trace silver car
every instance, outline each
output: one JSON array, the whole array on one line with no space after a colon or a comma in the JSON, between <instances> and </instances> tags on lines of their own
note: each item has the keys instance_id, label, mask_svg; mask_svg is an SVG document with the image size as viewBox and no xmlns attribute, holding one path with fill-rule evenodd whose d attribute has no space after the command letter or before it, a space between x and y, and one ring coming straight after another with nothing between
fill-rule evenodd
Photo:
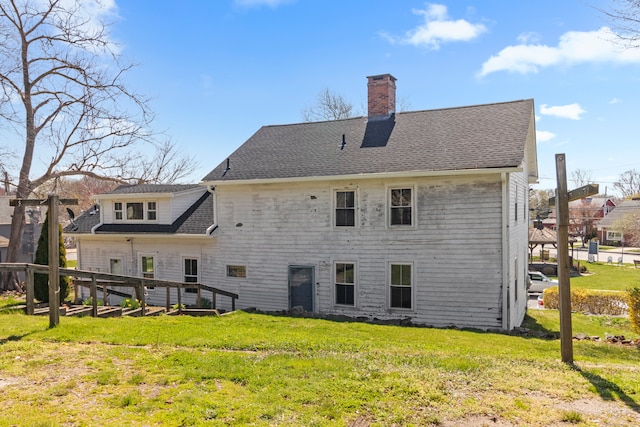
<instances>
[{"instance_id":1,"label":"silver car","mask_svg":"<svg viewBox=\"0 0 640 427\"><path fill-rule=\"evenodd\" d=\"M558 281L551 279L542 273L537 271L528 271L529 279L529 285L528 292L533 293L541 293L544 289L558 285Z\"/></svg>"}]
</instances>

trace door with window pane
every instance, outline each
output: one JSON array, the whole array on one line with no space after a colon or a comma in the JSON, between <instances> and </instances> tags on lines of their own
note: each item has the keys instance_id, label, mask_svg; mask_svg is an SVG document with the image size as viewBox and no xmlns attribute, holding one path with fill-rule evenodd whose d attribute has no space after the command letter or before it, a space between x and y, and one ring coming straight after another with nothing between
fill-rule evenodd
<instances>
[{"instance_id":1,"label":"door with window pane","mask_svg":"<svg viewBox=\"0 0 640 427\"><path fill-rule=\"evenodd\" d=\"M315 276L315 267L311 266L289 266L288 278L289 286L289 308L299 306L303 307L305 311L313 312L313 295Z\"/></svg>"}]
</instances>

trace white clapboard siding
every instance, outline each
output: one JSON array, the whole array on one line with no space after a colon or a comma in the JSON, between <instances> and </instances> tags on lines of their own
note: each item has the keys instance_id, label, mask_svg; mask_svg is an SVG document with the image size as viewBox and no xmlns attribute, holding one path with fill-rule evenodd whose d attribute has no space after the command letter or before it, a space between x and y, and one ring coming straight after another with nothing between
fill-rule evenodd
<instances>
[{"instance_id":1,"label":"white clapboard siding","mask_svg":"<svg viewBox=\"0 0 640 427\"><path fill-rule=\"evenodd\" d=\"M108 259L117 255L124 257L128 274L139 275L139 258L143 253L156 255L156 278L168 280L182 280L183 259L187 256L198 258L202 283L239 294L237 308L257 307L262 310L284 310L289 309L288 267L294 265L315 267L315 311L383 319L410 317L415 322L439 326L453 325L486 328L499 328L523 318L526 305L524 282L527 263L527 177L526 172L509 174L508 188L503 190L501 174L489 174L480 176L436 177L396 180L366 180L248 185L219 185L215 191L218 227L212 237L184 238L169 235L166 239L138 237L126 242L123 237L81 238L81 268L108 271ZM389 305L389 265L393 262L408 262L413 264L413 310L390 310ZM387 227L389 186L409 186L416 192L415 227L404 229ZM334 265L337 261L356 263L356 306L350 307L334 305ZM338 189L354 189L357 197L357 227L347 229L333 227L334 193ZM242 265L246 267L246 278L226 277L226 265ZM165 289L149 290L148 302L165 305ZM504 248L503 223L503 208L509 211L508 245ZM508 323L504 320L503 300L506 294L511 301ZM230 298L218 297L220 308L230 309ZM515 201L518 197L519 218L515 218ZM514 258L518 259L518 271L513 271ZM502 287L506 275L509 289ZM510 261L503 267L504 258ZM505 198L509 206L502 205Z\"/></svg>"}]
</instances>

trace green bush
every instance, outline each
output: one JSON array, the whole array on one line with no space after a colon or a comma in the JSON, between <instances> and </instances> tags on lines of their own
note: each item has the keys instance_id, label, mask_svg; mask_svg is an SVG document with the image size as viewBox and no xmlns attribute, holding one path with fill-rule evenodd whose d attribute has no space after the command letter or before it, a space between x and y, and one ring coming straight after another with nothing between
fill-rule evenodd
<instances>
[{"instance_id":1,"label":"green bush","mask_svg":"<svg viewBox=\"0 0 640 427\"><path fill-rule=\"evenodd\" d=\"M121 301L120 305L122 308L135 309L142 307L140 301L136 299L126 298Z\"/></svg>"},{"instance_id":2,"label":"green bush","mask_svg":"<svg viewBox=\"0 0 640 427\"><path fill-rule=\"evenodd\" d=\"M601 315L621 315L626 313L628 301L627 295L624 292L616 291L592 290L582 289L571 289L571 305L572 311L584 312ZM556 286L543 290L544 307L550 309L559 309L559 288Z\"/></svg>"},{"instance_id":3,"label":"green bush","mask_svg":"<svg viewBox=\"0 0 640 427\"><path fill-rule=\"evenodd\" d=\"M49 265L49 243L48 239L49 217L49 212L47 212L41 231L35 255L34 263L41 265ZM36 299L41 302L49 302L48 274L34 274L34 294ZM66 250L62 236L62 227L58 223L59 249L59 267L66 267ZM59 281L60 297L61 304L69 295L70 282L68 276L60 276Z\"/></svg>"},{"instance_id":4,"label":"green bush","mask_svg":"<svg viewBox=\"0 0 640 427\"><path fill-rule=\"evenodd\" d=\"M90 297L89 298L82 301L82 304L86 306L92 306L93 304L93 299L94 298ZM101 299L97 299L97 306L103 306L104 304L102 300Z\"/></svg>"},{"instance_id":5,"label":"green bush","mask_svg":"<svg viewBox=\"0 0 640 427\"><path fill-rule=\"evenodd\" d=\"M635 287L627 290L628 297L629 313L631 325L633 331L640 334L640 287Z\"/></svg>"}]
</instances>

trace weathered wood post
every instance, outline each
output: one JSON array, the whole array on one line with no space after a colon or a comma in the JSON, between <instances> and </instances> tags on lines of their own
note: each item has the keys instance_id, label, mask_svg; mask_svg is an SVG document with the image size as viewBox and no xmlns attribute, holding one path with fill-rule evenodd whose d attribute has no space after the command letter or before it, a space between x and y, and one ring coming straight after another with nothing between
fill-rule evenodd
<instances>
[{"instance_id":1,"label":"weathered wood post","mask_svg":"<svg viewBox=\"0 0 640 427\"><path fill-rule=\"evenodd\" d=\"M569 209L568 202L599 193L599 188L598 184L589 184L571 191L567 191L566 162L565 154L556 154L557 195L549 200L550 206L556 205L558 214L557 231L558 269L559 303L561 350L561 357L563 362L573 364L573 354L570 279L570 266L568 248Z\"/></svg>"},{"instance_id":2,"label":"weathered wood post","mask_svg":"<svg viewBox=\"0 0 640 427\"><path fill-rule=\"evenodd\" d=\"M54 327L58 325L60 320L59 316L60 308L60 287L59 264L60 255L59 246L58 219L58 213L59 197L52 193L48 198L48 206L49 222L48 239L49 275L48 273L49 285L49 301L50 327Z\"/></svg>"},{"instance_id":3,"label":"weathered wood post","mask_svg":"<svg viewBox=\"0 0 640 427\"><path fill-rule=\"evenodd\" d=\"M60 303L59 260L60 256L59 251L59 233L58 206L62 204L67 205L78 205L78 199L59 199L59 195L51 194L45 200L35 199L14 199L10 200L10 206L39 206L46 203L48 205L49 221L49 228L48 232L49 242L49 269L48 273L49 291L49 307L50 327L56 327L59 323Z\"/></svg>"},{"instance_id":4,"label":"weathered wood post","mask_svg":"<svg viewBox=\"0 0 640 427\"><path fill-rule=\"evenodd\" d=\"M35 296L34 285L34 272L32 267L28 266L26 270L26 311L27 315L33 315L35 310L34 300Z\"/></svg>"},{"instance_id":5,"label":"weathered wood post","mask_svg":"<svg viewBox=\"0 0 640 427\"><path fill-rule=\"evenodd\" d=\"M557 205L558 215L557 230L558 266L559 296L560 326L561 350L561 357L563 362L568 363L573 363L572 327L571 308L570 277L569 279L570 268L568 257L568 228L569 222L568 199L568 194L566 174L566 159L564 154L556 154L557 188Z\"/></svg>"},{"instance_id":6,"label":"weathered wood post","mask_svg":"<svg viewBox=\"0 0 640 427\"><path fill-rule=\"evenodd\" d=\"M91 274L91 284L90 293L92 301L92 316L94 317L98 317L97 291L97 282L95 274Z\"/></svg>"}]
</instances>

